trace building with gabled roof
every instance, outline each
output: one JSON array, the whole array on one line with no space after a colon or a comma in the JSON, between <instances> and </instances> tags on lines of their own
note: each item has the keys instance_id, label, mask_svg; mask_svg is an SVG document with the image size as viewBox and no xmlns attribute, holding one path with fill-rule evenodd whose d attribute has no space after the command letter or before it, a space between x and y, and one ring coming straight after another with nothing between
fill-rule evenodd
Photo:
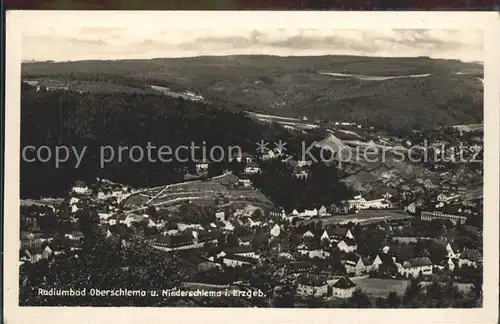
<instances>
[{"instance_id":1,"label":"building with gabled roof","mask_svg":"<svg viewBox=\"0 0 500 324\"><path fill-rule=\"evenodd\" d=\"M297 279L297 294L308 296L317 296L315 297L326 296L328 293L328 286L326 278L321 276L310 274L301 274Z\"/></svg>"},{"instance_id":2,"label":"building with gabled roof","mask_svg":"<svg viewBox=\"0 0 500 324\"><path fill-rule=\"evenodd\" d=\"M336 283L332 285L332 296L339 298L348 298L352 297L353 294L356 289L356 284L353 282L347 277L341 277Z\"/></svg>"},{"instance_id":3,"label":"building with gabled roof","mask_svg":"<svg viewBox=\"0 0 500 324\"><path fill-rule=\"evenodd\" d=\"M356 241L350 238L346 237L347 238L343 238L338 244L337 242L337 247L338 249L347 253L353 252L357 250L357 245Z\"/></svg>"},{"instance_id":4,"label":"building with gabled roof","mask_svg":"<svg viewBox=\"0 0 500 324\"><path fill-rule=\"evenodd\" d=\"M354 237L350 229L343 227L340 227L336 228L331 228L325 231L322 236L322 239L326 238L327 234L329 240L338 242L345 238L346 238L354 240ZM325 234L326 231L326 235Z\"/></svg>"},{"instance_id":5,"label":"building with gabled roof","mask_svg":"<svg viewBox=\"0 0 500 324\"><path fill-rule=\"evenodd\" d=\"M411 259L407 261L402 264L398 264L398 271L401 275L406 277L410 275L415 278L421 275L428 275L432 274L433 266L431 261L427 256L422 258L417 258Z\"/></svg>"}]
</instances>

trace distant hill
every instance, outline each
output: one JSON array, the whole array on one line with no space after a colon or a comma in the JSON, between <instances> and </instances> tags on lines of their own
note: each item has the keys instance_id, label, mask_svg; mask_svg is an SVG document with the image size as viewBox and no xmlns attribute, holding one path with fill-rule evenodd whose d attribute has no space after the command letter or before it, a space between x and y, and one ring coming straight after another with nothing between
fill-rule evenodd
<instances>
[{"instance_id":1,"label":"distant hill","mask_svg":"<svg viewBox=\"0 0 500 324\"><path fill-rule=\"evenodd\" d=\"M139 60L95 61L24 63L22 67L23 77L44 76L58 78L86 78L100 76L100 79L116 77L146 84L156 84L178 90L194 91L213 103L228 109L243 109L290 117L306 116L310 119L323 119L359 122L381 127L396 129L403 128L421 128L462 124L480 123L483 119L483 84L479 78L483 78L483 66L477 63L465 63L455 60L440 60L423 57L413 58L384 58L341 56L300 57L261 56L225 56Z\"/></svg>"}]
</instances>

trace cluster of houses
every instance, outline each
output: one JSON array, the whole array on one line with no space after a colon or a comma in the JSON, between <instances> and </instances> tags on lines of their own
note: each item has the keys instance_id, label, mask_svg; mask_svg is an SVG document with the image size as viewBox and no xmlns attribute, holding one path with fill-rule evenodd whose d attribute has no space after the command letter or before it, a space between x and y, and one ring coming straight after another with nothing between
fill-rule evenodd
<instances>
[{"instance_id":1,"label":"cluster of houses","mask_svg":"<svg viewBox=\"0 0 500 324\"><path fill-rule=\"evenodd\" d=\"M76 230L72 230L66 233L61 233L62 237L58 238L57 244L52 237L48 237L39 232L27 231L21 231L20 262L20 264L29 263L36 263L44 259L49 261L53 260L53 257L66 254L66 253L81 250L81 246L83 237L83 232Z\"/></svg>"},{"instance_id":2,"label":"cluster of houses","mask_svg":"<svg viewBox=\"0 0 500 324\"><path fill-rule=\"evenodd\" d=\"M356 284L347 277L342 277L338 279L328 280L325 277L313 274L301 274L297 279L297 294L303 296L326 297L334 297L343 299L352 297L353 294L357 287Z\"/></svg>"}]
</instances>

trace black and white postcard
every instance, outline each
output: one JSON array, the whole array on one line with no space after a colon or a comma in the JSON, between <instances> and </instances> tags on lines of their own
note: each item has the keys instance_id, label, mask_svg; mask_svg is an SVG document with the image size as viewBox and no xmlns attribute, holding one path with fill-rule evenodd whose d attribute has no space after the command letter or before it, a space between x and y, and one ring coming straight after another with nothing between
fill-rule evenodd
<instances>
[{"instance_id":1,"label":"black and white postcard","mask_svg":"<svg viewBox=\"0 0 500 324\"><path fill-rule=\"evenodd\" d=\"M388 322L494 322L498 315L498 122L498 33L498 16L491 13L440 13L244 12L53 12L9 11L7 25L5 234L6 316L12 323L95 322L143 322L174 320L221 322Z\"/></svg>"}]
</instances>

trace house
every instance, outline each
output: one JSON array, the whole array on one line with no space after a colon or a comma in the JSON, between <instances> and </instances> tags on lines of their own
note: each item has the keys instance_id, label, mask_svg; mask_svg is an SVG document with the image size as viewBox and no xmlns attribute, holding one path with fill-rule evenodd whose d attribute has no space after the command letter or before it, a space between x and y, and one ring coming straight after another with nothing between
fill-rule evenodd
<instances>
[{"instance_id":1,"label":"house","mask_svg":"<svg viewBox=\"0 0 500 324\"><path fill-rule=\"evenodd\" d=\"M125 214L118 214L114 217L112 217L108 218L108 223L110 226L124 223L127 218L127 215Z\"/></svg>"},{"instance_id":2,"label":"house","mask_svg":"<svg viewBox=\"0 0 500 324\"><path fill-rule=\"evenodd\" d=\"M328 293L328 286L326 278L317 275L307 274L300 274L297 279L297 291L296 289L297 294L305 296L316 296L314 297L326 296Z\"/></svg>"},{"instance_id":3,"label":"house","mask_svg":"<svg viewBox=\"0 0 500 324\"><path fill-rule=\"evenodd\" d=\"M80 201L80 199L76 197L71 197L70 202L69 200L69 204L70 206L75 205Z\"/></svg>"},{"instance_id":4,"label":"house","mask_svg":"<svg viewBox=\"0 0 500 324\"><path fill-rule=\"evenodd\" d=\"M357 195L353 197L353 199L341 201L345 205L347 205L348 210L351 210L353 208L360 209L364 208L364 206L366 203L366 199L364 198L360 195Z\"/></svg>"},{"instance_id":5,"label":"house","mask_svg":"<svg viewBox=\"0 0 500 324\"><path fill-rule=\"evenodd\" d=\"M297 167L302 168L300 167L310 166L312 165L312 161L300 160L298 161L297 162Z\"/></svg>"},{"instance_id":6,"label":"house","mask_svg":"<svg viewBox=\"0 0 500 324\"><path fill-rule=\"evenodd\" d=\"M431 180L430 179L426 179L423 184L424 184L424 187L428 190L432 189L434 186Z\"/></svg>"},{"instance_id":7,"label":"house","mask_svg":"<svg viewBox=\"0 0 500 324\"><path fill-rule=\"evenodd\" d=\"M416 214L416 204L414 203L410 203L409 205L405 207L405 211L410 214Z\"/></svg>"},{"instance_id":8,"label":"house","mask_svg":"<svg viewBox=\"0 0 500 324\"><path fill-rule=\"evenodd\" d=\"M449 220L453 223L456 224L458 223L463 224L466 222L467 218L466 216L455 215L442 213L442 212L434 211L430 212L428 211L422 211L420 217L421 220L430 221L434 219L440 219Z\"/></svg>"},{"instance_id":9,"label":"house","mask_svg":"<svg viewBox=\"0 0 500 324\"><path fill-rule=\"evenodd\" d=\"M203 226L199 224L191 224L177 223L178 230L182 232L188 229L199 230L204 230Z\"/></svg>"},{"instance_id":10,"label":"house","mask_svg":"<svg viewBox=\"0 0 500 324\"><path fill-rule=\"evenodd\" d=\"M247 179L239 179L239 185L241 185L246 188L250 188L252 187L252 183L251 180Z\"/></svg>"},{"instance_id":11,"label":"house","mask_svg":"<svg viewBox=\"0 0 500 324\"><path fill-rule=\"evenodd\" d=\"M247 267L256 264L256 259L239 255L231 255L229 256L225 256L223 259L223 263L228 267Z\"/></svg>"},{"instance_id":12,"label":"house","mask_svg":"<svg viewBox=\"0 0 500 324\"><path fill-rule=\"evenodd\" d=\"M466 266L473 267L477 267L478 263L480 263L481 259L479 251L477 250L476 250L467 249L462 252L458 258L458 266L461 267Z\"/></svg>"},{"instance_id":13,"label":"house","mask_svg":"<svg viewBox=\"0 0 500 324\"><path fill-rule=\"evenodd\" d=\"M442 193L441 193L437 196L436 200L439 202L441 202L446 203L448 200L448 196L446 194Z\"/></svg>"},{"instance_id":14,"label":"house","mask_svg":"<svg viewBox=\"0 0 500 324\"><path fill-rule=\"evenodd\" d=\"M314 236L314 234L310 231L308 231L306 232L302 235L304 238L313 238Z\"/></svg>"},{"instance_id":15,"label":"house","mask_svg":"<svg viewBox=\"0 0 500 324\"><path fill-rule=\"evenodd\" d=\"M318 210L318 215L321 217L328 216L331 214L329 214L327 209L326 207L322 205Z\"/></svg>"},{"instance_id":16,"label":"house","mask_svg":"<svg viewBox=\"0 0 500 324\"><path fill-rule=\"evenodd\" d=\"M249 218L248 219L248 223L250 227L251 228L258 227L262 226L262 222L260 221L254 221L253 219Z\"/></svg>"},{"instance_id":17,"label":"house","mask_svg":"<svg viewBox=\"0 0 500 324\"><path fill-rule=\"evenodd\" d=\"M262 160L267 160L276 158L280 155L276 153L272 150L270 150L268 151L262 155Z\"/></svg>"},{"instance_id":18,"label":"house","mask_svg":"<svg viewBox=\"0 0 500 324\"><path fill-rule=\"evenodd\" d=\"M348 274L352 274L356 276L360 276L365 274L371 269L372 261L369 256L362 256L352 253L347 255L345 260L344 265Z\"/></svg>"},{"instance_id":19,"label":"house","mask_svg":"<svg viewBox=\"0 0 500 324\"><path fill-rule=\"evenodd\" d=\"M370 267L370 270L377 270L379 269L381 265L391 265L395 264L396 258L388 253L387 249L382 253L377 254Z\"/></svg>"},{"instance_id":20,"label":"house","mask_svg":"<svg viewBox=\"0 0 500 324\"><path fill-rule=\"evenodd\" d=\"M53 253L52 249L48 246L46 246L42 252L41 255L42 259L48 259Z\"/></svg>"},{"instance_id":21,"label":"house","mask_svg":"<svg viewBox=\"0 0 500 324\"><path fill-rule=\"evenodd\" d=\"M286 214L285 210L282 208L277 208L279 209L274 209L270 211L269 212L269 216L276 218L280 218L285 219L287 215Z\"/></svg>"},{"instance_id":22,"label":"house","mask_svg":"<svg viewBox=\"0 0 500 324\"><path fill-rule=\"evenodd\" d=\"M307 210L307 209L303 212L298 215L301 217L314 217L318 215L318 212L316 208L312 210Z\"/></svg>"},{"instance_id":23,"label":"house","mask_svg":"<svg viewBox=\"0 0 500 324\"><path fill-rule=\"evenodd\" d=\"M84 236L84 234L80 231L72 231L71 233L67 234L64 235L64 237L68 238L68 239L77 241L81 240Z\"/></svg>"},{"instance_id":24,"label":"house","mask_svg":"<svg viewBox=\"0 0 500 324\"><path fill-rule=\"evenodd\" d=\"M352 239L348 238L344 238L337 244L337 248L342 251L346 253L348 253L353 252L357 250L357 246L356 242Z\"/></svg>"},{"instance_id":25,"label":"house","mask_svg":"<svg viewBox=\"0 0 500 324\"><path fill-rule=\"evenodd\" d=\"M89 187L82 181L76 181L73 186L72 188L72 192L78 194L82 195L87 194L90 192Z\"/></svg>"},{"instance_id":26,"label":"house","mask_svg":"<svg viewBox=\"0 0 500 324\"><path fill-rule=\"evenodd\" d=\"M348 277L341 277L336 283L332 285L332 295L333 297L342 298L348 298L352 297L353 294L356 289L356 284L351 281Z\"/></svg>"},{"instance_id":27,"label":"house","mask_svg":"<svg viewBox=\"0 0 500 324\"><path fill-rule=\"evenodd\" d=\"M261 169L257 166L246 166L244 170L245 173L252 174L256 174L261 172Z\"/></svg>"},{"instance_id":28,"label":"house","mask_svg":"<svg viewBox=\"0 0 500 324\"><path fill-rule=\"evenodd\" d=\"M307 179L309 176L309 172L305 170L302 170L298 171L294 171L294 176L298 179Z\"/></svg>"},{"instance_id":29,"label":"house","mask_svg":"<svg viewBox=\"0 0 500 324\"><path fill-rule=\"evenodd\" d=\"M196 169L197 173L205 172L208 171L209 163L205 161L200 161L200 162L196 164Z\"/></svg>"},{"instance_id":30,"label":"house","mask_svg":"<svg viewBox=\"0 0 500 324\"><path fill-rule=\"evenodd\" d=\"M153 246L165 247L171 249L183 246L187 246L193 244L193 235L188 233L181 233L183 234L171 235L158 235L155 241L154 242Z\"/></svg>"},{"instance_id":31,"label":"house","mask_svg":"<svg viewBox=\"0 0 500 324\"><path fill-rule=\"evenodd\" d=\"M355 239L353 235L350 230L350 229L342 227L338 227L340 228L332 228L324 231L322 236L321 239L327 239L331 241L333 241L340 242L342 239L347 238L353 240Z\"/></svg>"},{"instance_id":32,"label":"house","mask_svg":"<svg viewBox=\"0 0 500 324\"><path fill-rule=\"evenodd\" d=\"M407 277L411 276L415 278L421 275L428 275L432 274L433 265L430 259L426 257L421 258L417 258L411 259L407 261L402 264L398 264L398 271L402 276Z\"/></svg>"},{"instance_id":33,"label":"house","mask_svg":"<svg viewBox=\"0 0 500 324\"><path fill-rule=\"evenodd\" d=\"M392 202L387 199L383 198L379 198L381 199L378 199L367 201L361 206L360 205L360 209L389 209L393 208L393 206Z\"/></svg>"},{"instance_id":34,"label":"house","mask_svg":"<svg viewBox=\"0 0 500 324\"><path fill-rule=\"evenodd\" d=\"M221 221L221 222L225 220L225 212L223 211L217 211L215 214L215 216L217 221Z\"/></svg>"},{"instance_id":35,"label":"house","mask_svg":"<svg viewBox=\"0 0 500 324\"><path fill-rule=\"evenodd\" d=\"M280 235L281 229L279 225L277 224L276 224L271 228L270 233L270 235L274 237L278 237Z\"/></svg>"},{"instance_id":36,"label":"house","mask_svg":"<svg viewBox=\"0 0 500 324\"><path fill-rule=\"evenodd\" d=\"M298 250L298 253L304 256L307 256L312 259L314 258L325 259L329 256L330 256L330 253L323 250L322 249L310 250L302 248Z\"/></svg>"}]
</instances>

